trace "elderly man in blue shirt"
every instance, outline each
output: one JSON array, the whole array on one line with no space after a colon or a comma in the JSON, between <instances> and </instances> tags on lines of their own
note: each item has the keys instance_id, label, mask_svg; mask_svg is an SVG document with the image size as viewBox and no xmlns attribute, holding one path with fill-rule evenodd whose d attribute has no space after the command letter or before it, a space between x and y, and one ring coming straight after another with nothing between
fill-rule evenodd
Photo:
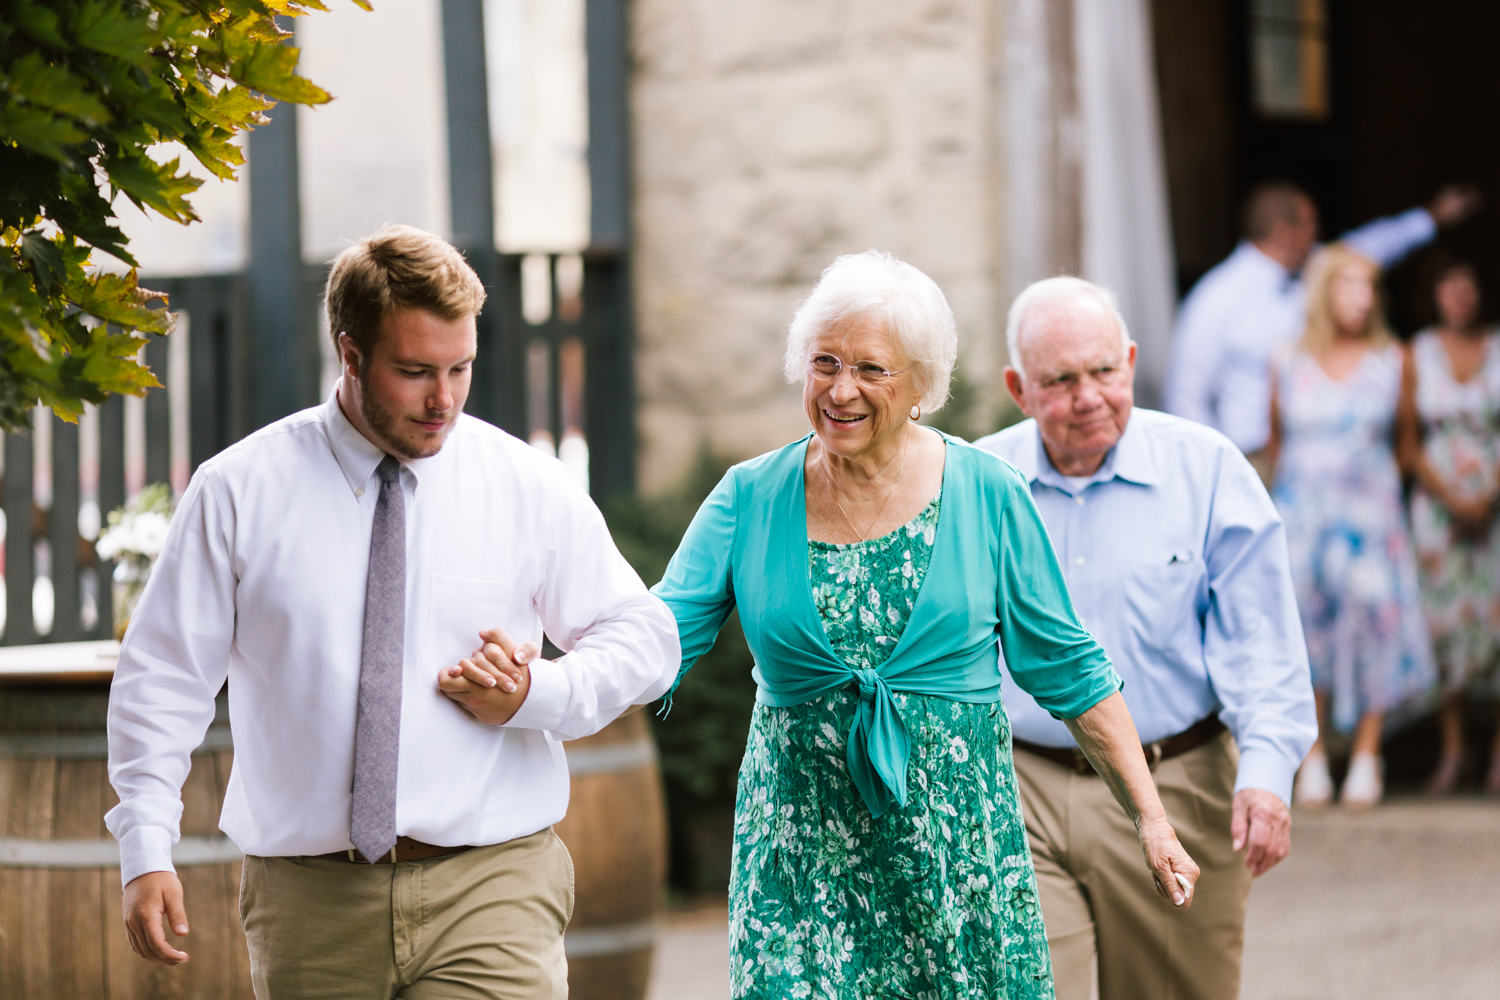
<instances>
[{"instance_id":1,"label":"elderly man in blue shirt","mask_svg":"<svg viewBox=\"0 0 1500 1000\"><path fill-rule=\"evenodd\" d=\"M1202 867L1190 911L1163 905L1141 865L1135 830L1071 740L1068 729L1007 680L1002 699L1011 718L1017 773L1060 1000L1088 1000L1096 954L1100 1000L1224 1000L1238 996L1245 913L1251 881L1289 854L1292 779L1317 733L1307 657L1289 570L1283 524L1256 473L1239 449L1219 432L1186 419L1132 407L1136 351L1110 292L1080 279L1060 276L1031 285L1009 311L1007 387L1029 420L976 443L1015 465L1027 479L1064 570L1080 620L1104 647L1124 681L1123 694L1138 726L1163 801L1184 845Z\"/></svg>"}]
</instances>

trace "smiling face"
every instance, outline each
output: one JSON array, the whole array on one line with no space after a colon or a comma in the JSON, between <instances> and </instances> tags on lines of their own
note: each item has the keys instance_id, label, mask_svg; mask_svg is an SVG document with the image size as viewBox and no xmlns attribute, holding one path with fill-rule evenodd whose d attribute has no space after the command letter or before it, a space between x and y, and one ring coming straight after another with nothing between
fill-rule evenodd
<instances>
[{"instance_id":1,"label":"smiling face","mask_svg":"<svg viewBox=\"0 0 1500 1000\"><path fill-rule=\"evenodd\" d=\"M1368 322L1376 303L1375 281L1376 269L1372 263L1357 258L1342 264L1330 280L1328 293L1329 313L1338 332L1343 336L1362 337L1366 335Z\"/></svg>"},{"instance_id":2,"label":"smiling face","mask_svg":"<svg viewBox=\"0 0 1500 1000\"><path fill-rule=\"evenodd\" d=\"M422 459L437 454L461 413L470 388L477 338L474 316L449 321L423 310L405 309L388 312L366 358L361 358L359 349L346 334L340 337L344 378L339 391L345 414L367 438L390 454L403 459ZM347 388L352 398L342 396Z\"/></svg>"},{"instance_id":3,"label":"smiling face","mask_svg":"<svg viewBox=\"0 0 1500 1000\"><path fill-rule=\"evenodd\" d=\"M910 413L921 397L924 388L912 367L913 363L886 329L859 317L825 330L808 341L808 358L829 355L843 361L844 367L833 379L821 378L809 371L804 386L804 407L815 434L825 449L836 457L849 458L877 451L896 440L910 421ZM876 385L855 379L852 365L876 365L889 372L902 372Z\"/></svg>"},{"instance_id":4,"label":"smiling face","mask_svg":"<svg viewBox=\"0 0 1500 1000\"><path fill-rule=\"evenodd\" d=\"M1114 316L1099 303L1085 299L1040 303L1032 309L1017 347L1024 376L1013 366L1005 370L1006 385L1023 413L1035 419L1052 464L1065 476L1086 476L1095 472L1126 429L1133 405L1133 382L1136 347L1132 341L1126 349Z\"/></svg>"}]
</instances>

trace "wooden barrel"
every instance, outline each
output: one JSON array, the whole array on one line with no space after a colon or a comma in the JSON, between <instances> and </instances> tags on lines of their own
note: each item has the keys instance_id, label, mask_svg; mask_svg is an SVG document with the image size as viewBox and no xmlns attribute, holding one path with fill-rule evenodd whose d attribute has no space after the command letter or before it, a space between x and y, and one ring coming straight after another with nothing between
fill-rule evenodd
<instances>
[{"instance_id":1,"label":"wooden barrel","mask_svg":"<svg viewBox=\"0 0 1500 1000\"><path fill-rule=\"evenodd\" d=\"M123 923L118 848L104 826L103 814L119 802L106 778L108 682L57 684L58 677L31 675L21 684L13 674L0 682L0 997L60 1000L157 1000L252 1000L247 947L238 917L239 851L216 829L232 759L226 702L221 695L217 719L194 757L183 791L182 839L173 853L183 883L192 930L187 940L168 938L192 956L184 966L169 968L148 963L131 951Z\"/></svg>"},{"instance_id":2,"label":"wooden barrel","mask_svg":"<svg viewBox=\"0 0 1500 1000\"><path fill-rule=\"evenodd\" d=\"M571 1000L641 1000L646 994L655 939L655 918L662 899L666 862L666 828L663 793L654 740L646 713L641 711L616 721L596 735L565 744L571 775L571 799L567 816L556 828L574 860L576 899L574 915L565 939Z\"/></svg>"}]
</instances>

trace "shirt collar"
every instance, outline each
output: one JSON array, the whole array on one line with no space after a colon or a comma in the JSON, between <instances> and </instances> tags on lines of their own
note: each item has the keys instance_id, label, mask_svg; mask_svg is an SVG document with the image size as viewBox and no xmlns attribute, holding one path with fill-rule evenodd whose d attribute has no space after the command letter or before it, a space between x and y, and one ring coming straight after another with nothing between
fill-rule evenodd
<instances>
[{"instance_id":1,"label":"shirt collar","mask_svg":"<svg viewBox=\"0 0 1500 1000\"><path fill-rule=\"evenodd\" d=\"M324 405L324 419L333 453L352 491L359 495L369 482L386 453L362 434L346 417L339 402L337 387L343 383L340 379ZM411 476L414 485L420 482L424 472L441 456L437 455L422 459L401 459L403 470Z\"/></svg>"},{"instance_id":2,"label":"shirt collar","mask_svg":"<svg viewBox=\"0 0 1500 1000\"><path fill-rule=\"evenodd\" d=\"M1106 456L1099 469L1084 481L1083 489L1098 482L1107 482L1117 478L1143 486L1157 486L1160 480L1147 438L1133 410L1125 431L1116 445ZM1071 495L1078 491L1073 483L1056 470L1047 454L1036 421L1031 421L1032 447L1022 449L1016 466L1030 483L1041 483Z\"/></svg>"}]
</instances>

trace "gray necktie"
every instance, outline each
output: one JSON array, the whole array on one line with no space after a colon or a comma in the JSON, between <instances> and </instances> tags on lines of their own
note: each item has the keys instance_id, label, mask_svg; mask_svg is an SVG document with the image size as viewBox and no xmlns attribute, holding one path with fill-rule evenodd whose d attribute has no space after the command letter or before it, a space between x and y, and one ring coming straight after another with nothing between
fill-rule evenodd
<instances>
[{"instance_id":1,"label":"gray necktie","mask_svg":"<svg viewBox=\"0 0 1500 1000\"><path fill-rule=\"evenodd\" d=\"M404 498L400 481L401 464L388 454L376 469L381 483L371 538L356 726L350 840L363 858L372 863L387 854L396 843L396 789L401 705L406 591Z\"/></svg>"}]
</instances>

